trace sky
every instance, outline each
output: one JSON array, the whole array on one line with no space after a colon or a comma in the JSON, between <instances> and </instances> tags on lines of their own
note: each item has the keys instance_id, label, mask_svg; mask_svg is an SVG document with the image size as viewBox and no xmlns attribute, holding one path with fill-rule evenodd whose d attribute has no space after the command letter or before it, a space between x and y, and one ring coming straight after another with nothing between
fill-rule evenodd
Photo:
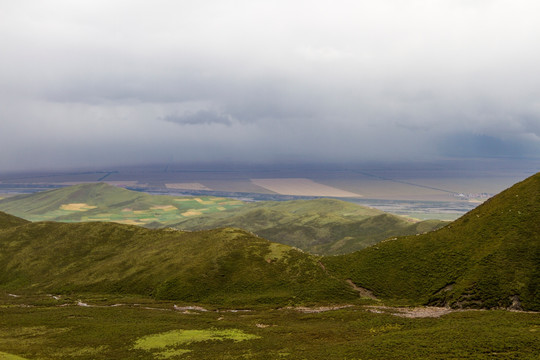
<instances>
[{"instance_id":1,"label":"sky","mask_svg":"<svg viewBox=\"0 0 540 360\"><path fill-rule=\"evenodd\" d=\"M481 157L540 158L540 2L533 0L359 0L307 1L159 0L0 1L0 171L186 162L235 162L239 163L402 161Z\"/></svg>"}]
</instances>

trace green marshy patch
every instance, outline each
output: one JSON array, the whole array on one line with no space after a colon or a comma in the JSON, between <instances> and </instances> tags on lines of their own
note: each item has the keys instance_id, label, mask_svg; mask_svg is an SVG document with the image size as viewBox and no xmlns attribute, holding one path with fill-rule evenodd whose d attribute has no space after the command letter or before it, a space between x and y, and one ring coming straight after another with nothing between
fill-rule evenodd
<instances>
[{"instance_id":1,"label":"green marshy patch","mask_svg":"<svg viewBox=\"0 0 540 360\"><path fill-rule=\"evenodd\" d=\"M175 356L179 356L193 351L182 347L197 342L232 340L236 342L261 338L256 335L250 334L238 329L206 329L204 330L173 330L168 332L146 336L139 339L135 342L134 349L149 351L157 351L156 355L160 358L166 359Z\"/></svg>"}]
</instances>

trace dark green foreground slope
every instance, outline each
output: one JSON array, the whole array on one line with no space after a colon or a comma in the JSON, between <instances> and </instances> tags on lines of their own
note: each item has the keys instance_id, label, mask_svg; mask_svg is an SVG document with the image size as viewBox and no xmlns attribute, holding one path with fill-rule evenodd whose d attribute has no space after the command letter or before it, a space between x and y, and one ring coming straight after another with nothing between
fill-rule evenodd
<instances>
[{"instance_id":1,"label":"dark green foreground slope","mask_svg":"<svg viewBox=\"0 0 540 360\"><path fill-rule=\"evenodd\" d=\"M417 303L463 307L493 308L498 307L540 311L540 174L536 174L501 193L444 228L425 235L411 236L390 240L352 254L327 258L323 261L329 269L339 273L342 278L351 278L357 285L369 288L379 297L407 300Z\"/></svg>"},{"instance_id":2,"label":"dark green foreground slope","mask_svg":"<svg viewBox=\"0 0 540 360\"><path fill-rule=\"evenodd\" d=\"M12 227L14 227L22 225L29 223L29 221L10 215L3 212L0 212L0 230Z\"/></svg>"},{"instance_id":3,"label":"dark green foreground slope","mask_svg":"<svg viewBox=\"0 0 540 360\"><path fill-rule=\"evenodd\" d=\"M302 302L344 300L356 297L345 283L337 280L326 273L316 257L306 254L287 246L273 243L237 229L228 228L196 232L183 232L172 230L151 230L139 227L112 223L69 223L39 222L0 229L0 289L22 293L76 293L87 292L96 293L135 294L165 299L223 304L282 304Z\"/></svg>"}]
</instances>

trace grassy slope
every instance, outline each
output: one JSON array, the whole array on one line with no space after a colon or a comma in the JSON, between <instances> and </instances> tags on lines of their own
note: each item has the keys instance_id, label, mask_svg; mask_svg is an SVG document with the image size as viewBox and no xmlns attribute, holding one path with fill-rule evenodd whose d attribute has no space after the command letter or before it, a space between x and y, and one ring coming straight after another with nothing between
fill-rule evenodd
<instances>
[{"instance_id":1,"label":"grassy slope","mask_svg":"<svg viewBox=\"0 0 540 360\"><path fill-rule=\"evenodd\" d=\"M150 195L131 191L101 183L96 184L85 184L73 186L31 194L20 195L0 200L0 208L4 211L20 216L32 221L43 219L39 216L50 214L50 220L68 220L84 214L78 212L73 214L73 216L66 216L62 219L60 214L52 213L59 209L62 205L73 203L86 203L93 206L98 206L99 210L90 210L83 215L97 211L103 212L111 208L121 208L127 205L142 207ZM58 215L60 218L53 216Z\"/></svg>"},{"instance_id":2,"label":"grassy slope","mask_svg":"<svg viewBox=\"0 0 540 360\"><path fill-rule=\"evenodd\" d=\"M0 229L6 229L4 228L14 227L26 224L28 223L28 221L5 213L0 211Z\"/></svg>"},{"instance_id":3,"label":"grassy slope","mask_svg":"<svg viewBox=\"0 0 540 360\"><path fill-rule=\"evenodd\" d=\"M32 221L46 220L75 222L93 220L122 222L157 228L165 226L174 226L181 229L198 230L222 227L237 227L245 229L273 241L293 246L317 254L339 254L359 250L392 236L406 235L429 231L439 228L446 223L432 220L417 223L374 209L338 200L328 199L246 203L217 198L204 198L208 201L194 201L201 198L176 198L168 196L157 196L127 190L101 183L102 184L86 184L63 188L35 194L18 196L0 200L0 209ZM84 211L73 211L61 210L60 206L74 203L84 203L97 208ZM158 209L161 206L169 206L169 210ZM191 215L185 215L188 210L194 210Z\"/></svg>"},{"instance_id":4,"label":"grassy slope","mask_svg":"<svg viewBox=\"0 0 540 360\"><path fill-rule=\"evenodd\" d=\"M350 299L354 297L347 285L329 276L318 263L318 258L301 252L284 245L272 243L240 230L228 228L197 232L183 232L172 230L151 230L133 226L110 223L80 223L76 224L41 222L0 230L0 287L10 291L51 292L61 293L80 292L137 294L159 298L225 304L232 303L279 303L341 299Z\"/></svg>"},{"instance_id":5,"label":"grassy slope","mask_svg":"<svg viewBox=\"0 0 540 360\"><path fill-rule=\"evenodd\" d=\"M239 227L255 233L272 241L294 246L309 252L328 255L345 253L359 250L393 236L413 234L430 231L440 227L447 223L436 221L426 221L415 223L400 217L377 210L333 199L319 199L315 200L299 200L280 202L263 202L251 203L242 207L219 213L215 213L183 220L173 225L178 228L191 230L200 229L207 229L225 226Z\"/></svg>"},{"instance_id":6,"label":"grassy slope","mask_svg":"<svg viewBox=\"0 0 540 360\"><path fill-rule=\"evenodd\" d=\"M376 295L388 298L405 299L415 302L441 305L446 304L457 307L508 307L513 305L530 310L540 310L540 174L536 174L501 193L444 228L425 235L405 237L382 243L352 254L327 258L324 262L328 268L339 273L344 278L350 278L357 284L372 290Z\"/></svg>"},{"instance_id":7,"label":"grassy slope","mask_svg":"<svg viewBox=\"0 0 540 360\"><path fill-rule=\"evenodd\" d=\"M169 221L174 221L191 216L182 214L195 211L206 212L221 211L242 205L242 202L224 198L208 197L203 198L160 196L132 191L102 183L91 183L57 189L33 194L21 195L0 200L0 210L8 212L31 221L57 221L68 222L91 221L110 221L147 226L155 225L159 226ZM78 203L88 205L95 208L88 208L81 211L61 209L63 205L74 204Z\"/></svg>"}]
</instances>

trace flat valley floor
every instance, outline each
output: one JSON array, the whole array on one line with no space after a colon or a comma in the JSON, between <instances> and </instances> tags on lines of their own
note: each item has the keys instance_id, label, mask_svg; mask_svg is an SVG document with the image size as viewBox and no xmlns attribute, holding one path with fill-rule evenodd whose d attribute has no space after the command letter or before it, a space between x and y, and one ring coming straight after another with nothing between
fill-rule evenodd
<instances>
[{"instance_id":1,"label":"flat valley floor","mask_svg":"<svg viewBox=\"0 0 540 360\"><path fill-rule=\"evenodd\" d=\"M436 163L354 164L322 165L318 164L272 165L188 164L170 164L73 171L56 171L25 173L0 173L0 198L20 193L33 192L88 182L104 182L134 190L157 194L231 197L246 200L285 200L301 198L334 197L389 212L421 219L454 220L495 194L505 189L520 180L540 170L540 162L532 160L515 162L511 159L442 160Z\"/></svg>"},{"instance_id":2,"label":"flat valley floor","mask_svg":"<svg viewBox=\"0 0 540 360\"><path fill-rule=\"evenodd\" d=\"M0 359L18 360L75 358L83 359L365 359L536 359L540 350L540 317L538 313L513 312L502 310L481 311L477 310L457 311L442 308L400 308L386 307L379 303L368 305L340 305L273 308L246 308L232 309L129 298L68 296L59 297L50 295L24 297L0 293Z\"/></svg>"}]
</instances>

